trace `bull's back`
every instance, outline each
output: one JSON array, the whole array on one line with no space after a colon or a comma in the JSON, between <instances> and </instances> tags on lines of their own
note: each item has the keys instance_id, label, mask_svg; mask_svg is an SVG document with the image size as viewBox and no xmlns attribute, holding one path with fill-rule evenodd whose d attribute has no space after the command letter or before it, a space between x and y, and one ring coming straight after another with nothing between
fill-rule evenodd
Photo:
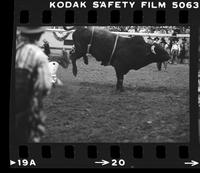
<instances>
[{"instance_id":1,"label":"bull's back","mask_svg":"<svg viewBox=\"0 0 200 173\"><path fill-rule=\"evenodd\" d=\"M150 54L150 48L146 42L144 41L143 37L137 36L136 36L132 38L120 38L118 44L116 51L115 57L119 62L120 63L123 70L124 71L128 72L128 70L132 69L137 70L151 63L151 61L147 55Z\"/></svg>"}]
</instances>

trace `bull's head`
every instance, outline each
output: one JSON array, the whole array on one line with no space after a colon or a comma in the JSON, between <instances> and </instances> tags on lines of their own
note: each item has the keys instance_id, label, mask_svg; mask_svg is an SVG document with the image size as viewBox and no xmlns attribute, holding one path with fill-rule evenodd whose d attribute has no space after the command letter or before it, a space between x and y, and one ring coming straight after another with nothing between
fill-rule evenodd
<instances>
[{"instance_id":1,"label":"bull's head","mask_svg":"<svg viewBox=\"0 0 200 173\"><path fill-rule=\"evenodd\" d=\"M170 56L166 50L161 46L155 43L151 46L150 50L151 48L151 56L154 58L155 62L161 62L168 61L170 58Z\"/></svg>"}]
</instances>

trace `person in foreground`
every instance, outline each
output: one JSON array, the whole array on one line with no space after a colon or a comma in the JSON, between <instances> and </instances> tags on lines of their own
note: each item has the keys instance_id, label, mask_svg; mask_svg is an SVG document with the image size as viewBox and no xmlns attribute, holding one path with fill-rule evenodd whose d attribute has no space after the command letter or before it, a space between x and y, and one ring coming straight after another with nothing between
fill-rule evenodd
<instances>
[{"instance_id":1,"label":"person in foreground","mask_svg":"<svg viewBox=\"0 0 200 173\"><path fill-rule=\"evenodd\" d=\"M38 42L45 29L44 27L19 27L23 39L16 45L15 70L15 111L15 140L19 143L24 143L29 142L36 143L40 142L41 138L45 131L45 116L43 112L43 98L49 94L52 86L51 80L51 76L48 64L49 64L47 56L38 45Z\"/></svg>"}]
</instances>

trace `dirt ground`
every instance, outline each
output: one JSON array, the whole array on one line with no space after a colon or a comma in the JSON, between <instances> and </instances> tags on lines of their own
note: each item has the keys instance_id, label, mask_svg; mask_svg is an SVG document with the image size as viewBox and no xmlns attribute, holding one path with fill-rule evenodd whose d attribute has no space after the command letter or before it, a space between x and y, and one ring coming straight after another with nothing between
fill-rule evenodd
<instances>
[{"instance_id":1,"label":"dirt ground","mask_svg":"<svg viewBox=\"0 0 200 173\"><path fill-rule=\"evenodd\" d=\"M59 66L58 76L65 85L53 88L51 93L44 101L44 110L47 116L47 132L41 141L50 143L59 142L69 143L88 142L118 142L122 143L151 142L189 142L189 64L168 65L167 70L158 72L155 64L149 65L137 71L131 70L125 77L124 84L125 92L119 93L115 91L115 86L116 80L114 68L110 66L105 67L100 65L100 63L90 58L88 66L83 63L81 58L77 63L78 69L78 73L77 77L73 77L71 64L68 69L63 69Z\"/></svg>"}]
</instances>

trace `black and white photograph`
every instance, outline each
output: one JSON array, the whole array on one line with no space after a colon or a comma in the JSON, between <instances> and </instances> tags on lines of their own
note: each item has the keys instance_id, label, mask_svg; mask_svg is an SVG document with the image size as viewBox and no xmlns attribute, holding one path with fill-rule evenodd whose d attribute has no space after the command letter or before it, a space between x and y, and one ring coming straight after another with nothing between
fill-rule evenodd
<instances>
[{"instance_id":1,"label":"black and white photograph","mask_svg":"<svg viewBox=\"0 0 200 173\"><path fill-rule=\"evenodd\" d=\"M21 143L25 142L34 143L183 143L189 142L190 136L189 82L190 54L190 27L184 26L33 26L18 26L16 30L15 78L15 140Z\"/></svg>"}]
</instances>

